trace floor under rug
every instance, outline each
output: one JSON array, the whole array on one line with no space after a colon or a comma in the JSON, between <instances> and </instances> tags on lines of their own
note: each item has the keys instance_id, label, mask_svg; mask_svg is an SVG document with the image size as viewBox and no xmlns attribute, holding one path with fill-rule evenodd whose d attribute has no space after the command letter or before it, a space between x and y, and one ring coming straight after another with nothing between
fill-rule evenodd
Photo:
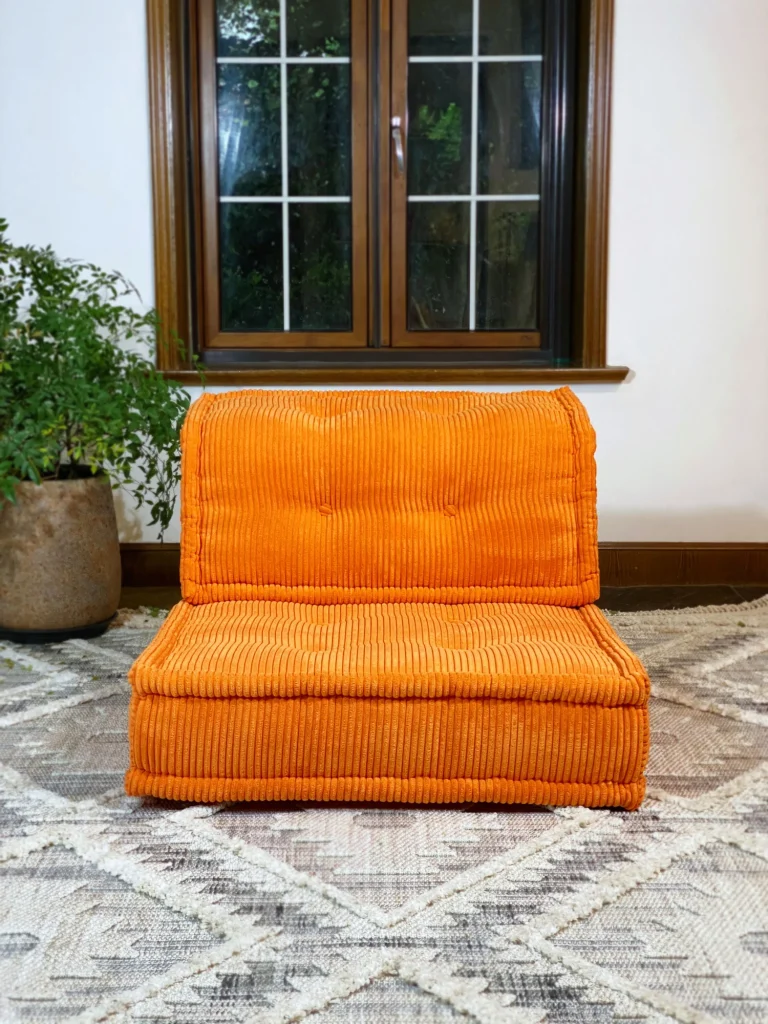
<instances>
[{"instance_id":1,"label":"floor under rug","mask_svg":"<svg viewBox=\"0 0 768 1024\"><path fill-rule=\"evenodd\" d=\"M156 631L160 619L129 612L102 638L45 647L0 646L0 1022L96 1021L189 1024L303 1020L327 1024L477 1021L520 1023L768 1021L768 598L747 605L612 615L617 630L647 663L654 686L649 796L640 812L483 806L419 809L401 806L234 805L212 808L128 799L121 790L126 763L127 668Z\"/></svg>"}]
</instances>

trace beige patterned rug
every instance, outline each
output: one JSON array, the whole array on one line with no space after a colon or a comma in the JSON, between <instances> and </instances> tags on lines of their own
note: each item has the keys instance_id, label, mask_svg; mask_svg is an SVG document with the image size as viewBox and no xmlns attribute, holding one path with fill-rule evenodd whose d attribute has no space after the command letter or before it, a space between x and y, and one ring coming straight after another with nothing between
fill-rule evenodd
<instances>
[{"instance_id":1,"label":"beige patterned rug","mask_svg":"<svg viewBox=\"0 0 768 1024\"><path fill-rule=\"evenodd\" d=\"M0 1022L58 1022L63 1020L189 1024L304 1020L326 1024L476 1021L487 1022L768 1022L768 598L748 605L611 616L619 631L647 663L654 685L649 797L640 812L481 806L418 809L399 806L235 805L209 808L127 799L120 790L126 763L127 669L159 624L152 616L129 614L102 638L37 648L3 647L0 663Z\"/></svg>"}]
</instances>

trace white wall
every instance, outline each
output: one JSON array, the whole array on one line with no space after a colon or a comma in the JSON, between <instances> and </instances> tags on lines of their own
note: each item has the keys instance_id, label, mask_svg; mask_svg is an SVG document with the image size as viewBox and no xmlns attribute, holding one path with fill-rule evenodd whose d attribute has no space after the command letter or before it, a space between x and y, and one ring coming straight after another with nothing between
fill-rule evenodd
<instances>
[{"instance_id":1,"label":"white wall","mask_svg":"<svg viewBox=\"0 0 768 1024\"><path fill-rule=\"evenodd\" d=\"M597 429L602 540L768 541L768 107L768 0L617 0L609 301L609 360L633 368L631 381L617 386L587 385L578 388ZM62 255L80 256L124 271L149 298L152 294L151 187L149 165L144 0L0 0L0 215L10 220L14 239L54 245ZM124 539L155 539L131 510L123 510Z\"/></svg>"}]
</instances>

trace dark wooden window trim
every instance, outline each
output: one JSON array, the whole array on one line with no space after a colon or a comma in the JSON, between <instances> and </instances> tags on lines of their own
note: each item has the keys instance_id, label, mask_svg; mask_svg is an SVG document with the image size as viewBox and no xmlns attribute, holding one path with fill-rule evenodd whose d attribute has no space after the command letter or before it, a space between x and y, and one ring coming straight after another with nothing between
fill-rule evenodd
<instances>
[{"instance_id":1,"label":"dark wooden window trim","mask_svg":"<svg viewBox=\"0 0 768 1024\"><path fill-rule=\"evenodd\" d=\"M315 358L315 365L307 365L308 351L276 353L276 360L254 366L245 349L237 366L209 364L206 375L210 384L371 382L382 383L403 381L469 383L622 381L630 371L625 367L606 366L606 314L611 71L614 0L587 0L582 28L589 63L582 68L580 126L577 136L576 301L575 350L582 353L578 365L564 367L534 366L526 356L520 365L510 364L515 353L467 352L463 367L460 353L370 349L368 366L336 366L325 358ZM201 243L189 214L196 200L191 183L200 177L190 172L188 154L195 149L196 125L185 116L190 75L186 74L183 6L176 0L147 0L151 136L154 208L156 304L163 328L163 341L158 350L158 365L171 378L192 383L198 380L183 349L167 342L176 336L186 339L191 352L192 330L201 313L192 274L192 256ZM378 243L381 258L388 244L380 239Z\"/></svg>"},{"instance_id":2,"label":"dark wooden window trim","mask_svg":"<svg viewBox=\"0 0 768 1024\"><path fill-rule=\"evenodd\" d=\"M174 0L147 0L147 16L154 243L155 281L155 305L163 328L157 355L157 365L161 370L176 371L189 365L184 353L171 343L173 333L184 339L191 339L191 272L188 206L190 200L186 164L188 137L185 112L186 108L183 35L184 31L181 6Z\"/></svg>"},{"instance_id":3,"label":"dark wooden window trim","mask_svg":"<svg viewBox=\"0 0 768 1024\"><path fill-rule=\"evenodd\" d=\"M357 3L352 10L350 78L352 126L352 173L351 177L352 251L352 328L348 331L321 331L261 332L257 334L259 348L365 348L368 331L367 312L368 298L367 244L366 229L368 217L368 129L367 14L366 5ZM207 355L213 349L254 348L254 334L222 331L220 320L220 301L218 169L216 159L217 119L215 26L215 0L197 0L190 7L197 7L196 45L199 56L199 90L202 115L199 131L200 151L203 155L200 168L202 241L205 267L202 301L204 313L201 332Z\"/></svg>"}]
</instances>

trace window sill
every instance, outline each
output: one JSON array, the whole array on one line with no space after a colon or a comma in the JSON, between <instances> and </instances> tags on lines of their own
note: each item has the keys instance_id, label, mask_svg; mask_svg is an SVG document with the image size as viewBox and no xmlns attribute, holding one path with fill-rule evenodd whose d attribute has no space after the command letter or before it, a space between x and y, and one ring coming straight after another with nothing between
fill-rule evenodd
<instances>
[{"instance_id":1,"label":"window sill","mask_svg":"<svg viewBox=\"0 0 768 1024\"><path fill-rule=\"evenodd\" d=\"M384 367L350 368L210 369L205 371L206 385L225 386L307 384L393 384L398 383L449 384L546 384L619 383L625 380L630 372L629 367L617 366L591 368L571 367L546 368L542 367L498 367L476 368L439 367L429 368L392 368ZM200 384L199 374L190 370L164 370L163 375L168 379L191 385Z\"/></svg>"}]
</instances>

